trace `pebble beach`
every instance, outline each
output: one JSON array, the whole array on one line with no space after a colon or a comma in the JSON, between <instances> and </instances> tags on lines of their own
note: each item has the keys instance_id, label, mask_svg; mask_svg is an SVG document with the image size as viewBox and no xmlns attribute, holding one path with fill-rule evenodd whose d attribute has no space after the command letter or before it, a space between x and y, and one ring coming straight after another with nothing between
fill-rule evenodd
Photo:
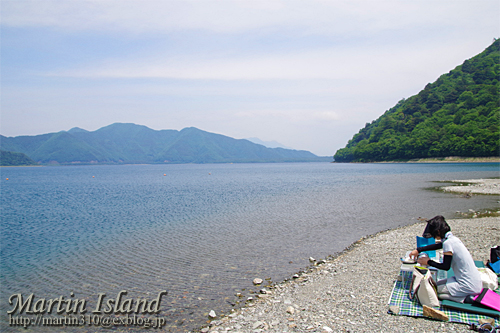
<instances>
[{"instance_id":1,"label":"pebble beach","mask_svg":"<svg viewBox=\"0 0 500 333\"><path fill-rule=\"evenodd\" d=\"M500 179L471 179L469 180L454 180L450 182L458 184L456 185L443 187L442 189L447 192L453 192L471 194L491 194L500 195Z\"/></svg>"},{"instance_id":2,"label":"pebble beach","mask_svg":"<svg viewBox=\"0 0 500 333\"><path fill-rule=\"evenodd\" d=\"M201 332L336 332L471 332L468 325L421 318L394 315L388 313L388 303L394 283L399 275L400 259L406 252L415 249L415 236L422 234L426 221L416 224L382 232L360 239L336 257L323 260L310 259L312 265L304 271L296 274L288 280L278 284L266 286L265 282L259 286L260 291L248 300L246 306L229 314L217 314L205 327L201 328ZM488 261L490 248L500 244L500 216L479 218L448 220L451 230L467 247L475 260ZM488 194L497 194L498 185L494 185ZM469 187L473 182L467 181Z\"/></svg>"}]
</instances>

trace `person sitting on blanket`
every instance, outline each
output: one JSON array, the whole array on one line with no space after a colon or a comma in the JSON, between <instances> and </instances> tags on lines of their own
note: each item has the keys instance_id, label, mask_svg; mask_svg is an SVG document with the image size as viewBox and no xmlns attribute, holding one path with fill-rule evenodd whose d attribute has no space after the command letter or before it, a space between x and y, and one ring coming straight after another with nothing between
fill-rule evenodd
<instances>
[{"instance_id":1,"label":"person sitting on blanket","mask_svg":"<svg viewBox=\"0 0 500 333\"><path fill-rule=\"evenodd\" d=\"M443 280L437 281L437 290L439 299L455 301L462 303L465 301L467 303L472 302L472 296L479 294L482 289L482 282L480 274L475 265L473 258L463 243L451 233L450 228L443 216L436 216L428 221L424 234L428 233L436 239L436 244L420 247L410 253L410 257L415 259L420 252L432 250L443 249L443 262L441 263L431 260L427 257L418 258L417 262L422 265L431 266L443 270L453 269L455 276Z\"/></svg>"}]
</instances>

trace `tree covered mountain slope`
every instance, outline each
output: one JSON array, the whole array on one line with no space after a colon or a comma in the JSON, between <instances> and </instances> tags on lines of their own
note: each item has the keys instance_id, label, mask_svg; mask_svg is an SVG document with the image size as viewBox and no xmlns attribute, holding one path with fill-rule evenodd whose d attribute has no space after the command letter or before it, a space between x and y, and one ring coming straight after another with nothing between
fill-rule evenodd
<instances>
[{"instance_id":1,"label":"tree covered mountain slope","mask_svg":"<svg viewBox=\"0 0 500 333\"><path fill-rule=\"evenodd\" d=\"M319 157L310 152L279 148L271 149L244 139L240 140L217 134L206 132L193 127L184 129L180 131L172 130L154 130L144 126L133 124L115 123L92 132L74 128L68 131L32 136L25 136L11 137L0 136L0 148L7 151L24 153L32 159L42 164L96 164L135 163L216 163L239 162L294 162L317 161L331 161L331 157Z\"/></svg>"},{"instance_id":2,"label":"tree covered mountain slope","mask_svg":"<svg viewBox=\"0 0 500 333\"><path fill-rule=\"evenodd\" d=\"M417 95L402 100L376 120L362 128L348 143L345 148L339 149L334 156L335 162L360 162L406 160L421 158L454 156L469 157L488 157L500 155L500 135L499 131L500 119L499 91L500 59L500 38L485 50L439 78L433 83L428 84Z\"/></svg>"},{"instance_id":3,"label":"tree covered mountain slope","mask_svg":"<svg viewBox=\"0 0 500 333\"><path fill-rule=\"evenodd\" d=\"M37 163L24 154L22 153L11 152L2 150L0 150L0 166L22 166L37 165Z\"/></svg>"}]
</instances>

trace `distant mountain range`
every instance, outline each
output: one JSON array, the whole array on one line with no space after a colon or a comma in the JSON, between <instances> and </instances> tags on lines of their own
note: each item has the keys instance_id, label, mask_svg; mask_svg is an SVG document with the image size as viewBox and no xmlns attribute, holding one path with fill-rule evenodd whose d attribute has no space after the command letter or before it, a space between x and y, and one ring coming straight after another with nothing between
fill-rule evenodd
<instances>
[{"instance_id":1,"label":"distant mountain range","mask_svg":"<svg viewBox=\"0 0 500 333\"><path fill-rule=\"evenodd\" d=\"M288 147L287 147L276 141L263 141L258 138L254 137L250 138L247 138L247 140L251 141L251 142L262 145L268 148L277 148L292 149Z\"/></svg>"},{"instance_id":2,"label":"distant mountain range","mask_svg":"<svg viewBox=\"0 0 500 333\"><path fill-rule=\"evenodd\" d=\"M262 145L253 143L245 139L236 139L222 135L211 133L192 127L181 130L154 130L145 126L128 123L116 123L91 132L80 128L74 128L68 131L31 136L7 137L0 135L0 149L4 151L22 153L40 164L128 164L151 163L228 163L273 162L299 162L332 161L332 157L320 157L308 151L277 148L268 148Z\"/></svg>"}]
</instances>

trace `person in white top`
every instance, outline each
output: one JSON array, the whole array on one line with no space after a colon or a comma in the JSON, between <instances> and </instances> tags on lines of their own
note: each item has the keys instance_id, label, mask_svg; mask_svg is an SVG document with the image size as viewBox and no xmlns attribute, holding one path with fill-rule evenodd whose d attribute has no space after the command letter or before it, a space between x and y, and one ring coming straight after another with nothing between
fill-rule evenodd
<instances>
[{"instance_id":1,"label":"person in white top","mask_svg":"<svg viewBox=\"0 0 500 333\"><path fill-rule=\"evenodd\" d=\"M422 265L432 266L444 270L448 270L452 267L455 276L438 281L437 285L438 298L461 302L471 302L471 297L480 293L482 289L482 282L480 274L475 265L473 258L463 243L457 237L452 234L449 226L443 216L436 216L428 221L424 234L428 233L436 239L436 244L420 247L410 253L410 258L416 258L420 252L430 250L443 249L443 262L441 263L431 260L427 257L418 258L417 262Z\"/></svg>"}]
</instances>

